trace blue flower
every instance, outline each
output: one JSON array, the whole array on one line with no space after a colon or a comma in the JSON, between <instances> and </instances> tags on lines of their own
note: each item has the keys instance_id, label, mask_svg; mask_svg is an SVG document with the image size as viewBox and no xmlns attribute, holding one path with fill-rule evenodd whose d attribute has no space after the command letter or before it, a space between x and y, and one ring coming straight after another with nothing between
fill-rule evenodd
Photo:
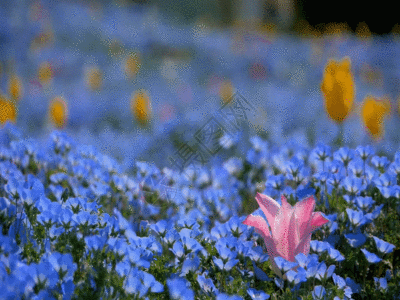
<instances>
[{"instance_id":1,"label":"blue flower","mask_svg":"<svg viewBox=\"0 0 400 300\"><path fill-rule=\"evenodd\" d=\"M384 290L387 290L387 281L385 277L381 278L373 277L376 284L376 285L380 285L377 287Z\"/></svg>"},{"instance_id":2,"label":"blue flower","mask_svg":"<svg viewBox=\"0 0 400 300\"><path fill-rule=\"evenodd\" d=\"M239 296L234 296L236 295L230 296L229 295L222 293L220 293L216 298L216 300L243 300L243 298Z\"/></svg>"},{"instance_id":3,"label":"blue flower","mask_svg":"<svg viewBox=\"0 0 400 300\"><path fill-rule=\"evenodd\" d=\"M207 280L204 275L198 275L197 278L197 280L199 284L203 291L207 293L211 293L218 294L218 291L215 286L211 278L207 278Z\"/></svg>"},{"instance_id":4,"label":"blue flower","mask_svg":"<svg viewBox=\"0 0 400 300\"><path fill-rule=\"evenodd\" d=\"M194 293L192 289L190 289L190 283L185 279L177 277L176 277L172 279L167 279L167 286L169 291L169 295L172 299L181 300L190 300L194 299Z\"/></svg>"},{"instance_id":5,"label":"blue flower","mask_svg":"<svg viewBox=\"0 0 400 300\"><path fill-rule=\"evenodd\" d=\"M334 271L336 266L334 265L329 266L328 270L327 267L325 263L323 262L319 264L317 273L315 277L320 280L330 278L332 275Z\"/></svg>"},{"instance_id":6,"label":"blue flower","mask_svg":"<svg viewBox=\"0 0 400 300\"><path fill-rule=\"evenodd\" d=\"M376 246L379 252L380 252L383 254L387 254L392 252L395 247L395 245L389 243L374 236L373 237L373 238L375 241Z\"/></svg>"},{"instance_id":7,"label":"blue flower","mask_svg":"<svg viewBox=\"0 0 400 300\"><path fill-rule=\"evenodd\" d=\"M316 300L324 299L324 297L326 294L325 288L323 287L324 286L319 285L315 286L313 291L312 294L313 299Z\"/></svg>"},{"instance_id":8,"label":"blue flower","mask_svg":"<svg viewBox=\"0 0 400 300\"><path fill-rule=\"evenodd\" d=\"M329 248L331 248L330 244L328 242L324 242L316 240L311 240L310 243L311 249L319 253L326 251L328 251Z\"/></svg>"},{"instance_id":9,"label":"blue flower","mask_svg":"<svg viewBox=\"0 0 400 300\"><path fill-rule=\"evenodd\" d=\"M285 272L299 265L298 264L297 262L292 262L288 261L283 258L278 256L274 258L276 264L278 268L281 272Z\"/></svg>"},{"instance_id":10,"label":"blue flower","mask_svg":"<svg viewBox=\"0 0 400 300\"><path fill-rule=\"evenodd\" d=\"M351 176L346 176L342 182L341 183L342 187L349 193L352 195L360 195L358 194L366 189L366 185L364 184L362 179L357 177Z\"/></svg>"},{"instance_id":11,"label":"blue flower","mask_svg":"<svg viewBox=\"0 0 400 300\"><path fill-rule=\"evenodd\" d=\"M224 263L223 260L215 257L213 257L213 261L216 266L221 270L231 271L230 270L240 261L237 259L231 259Z\"/></svg>"},{"instance_id":12,"label":"blue flower","mask_svg":"<svg viewBox=\"0 0 400 300\"><path fill-rule=\"evenodd\" d=\"M346 238L351 247L356 248L360 247L366 242L366 238L364 234L358 233L360 234L356 234L348 233L350 234L345 234L345 238Z\"/></svg>"},{"instance_id":13,"label":"blue flower","mask_svg":"<svg viewBox=\"0 0 400 300\"><path fill-rule=\"evenodd\" d=\"M390 164L389 160L385 157L373 156L371 160L371 164L377 168L377 169L386 170L386 167Z\"/></svg>"},{"instance_id":14,"label":"blue flower","mask_svg":"<svg viewBox=\"0 0 400 300\"><path fill-rule=\"evenodd\" d=\"M129 274L129 275L125 281L124 287L128 294L135 294L142 298L147 294L149 289L154 293L158 293L163 292L164 288L162 284L155 280L154 276L148 273L135 268L133 268Z\"/></svg>"},{"instance_id":15,"label":"blue flower","mask_svg":"<svg viewBox=\"0 0 400 300\"><path fill-rule=\"evenodd\" d=\"M364 254L366 258L369 263L377 263L381 261L382 259L380 258L376 255L375 254L368 251L364 248L360 250L364 253Z\"/></svg>"},{"instance_id":16,"label":"blue flower","mask_svg":"<svg viewBox=\"0 0 400 300\"><path fill-rule=\"evenodd\" d=\"M254 272L255 275L258 280L265 281L269 281L271 280L262 269L258 268L255 264L254 261L252 261Z\"/></svg>"},{"instance_id":17,"label":"blue flower","mask_svg":"<svg viewBox=\"0 0 400 300\"><path fill-rule=\"evenodd\" d=\"M375 154L375 152L373 148L370 145L364 146L361 145L357 147L355 151L356 151L356 153L361 159L365 161L370 157Z\"/></svg>"},{"instance_id":18,"label":"blue flower","mask_svg":"<svg viewBox=\"0 0 400 300\"><path fill-rule=\"evenodd\" d=\"M349 208L346 208L346 211L350 221L353 225L353 226L357 227L362 225L365 224L366 220L362 211L356 211Z\"/></svg>"},{"instance_id":19,"label":"blue flower","mask_svg":"<svg viewBox=\"0 0 400 300\"><path fill-rule=\"evenodd\" d=\"M323 161L324 161L331 157L331 147L327 145L319 143L315 149L314 147L313 154L314 152L318 160Z\"/></svg>"},{"instance_id":20,"label":"blue flower","mask_svg":"<svg viewBox=\"0 0 400 300\"><path fill-rule=\"evenodd\" d=\"M334 260L339 262L344 260L345 258L339 251L333 248L329 248L328 251L329 256Z\"/></svg>"},{"instance_id":21,"label":"blue flower","mask_svg":"<svg viewBox=\"0 0 400 300\"><path fill-rule=\"evenodd\" d=\"M376 201L372 200L372 197L363 197L359 196L355 198L355 201L358 207L364 210L366 210L370 208L375 202Z\"/></svg>"},{"instance_id":22,"label":"blue flower","mask_svg":"<svg viewBox=\"0 0 400 300\"><path fill-rule=\"evenodd\" d=\"M361 177L364 173L364 163L360 158L356 158L350 162L348 168L350 172L350 175L357 177Z\"/></svg>"},{"instance_id":23,"label":"blue flower","mask_svg":"<svg viewBox=\"0 0 400 300\"><path fill-rule=\"evenodd\" d=\"M199 268L200 262L200 258L197 256L192 259L185 259L184 263L183 263L181 275L185 275L190 271L194 272Z\"/></svg>"},{"instance_id":24,"label":"blue flower","mask_svg":"<svg viewBox=\"0 0 400 300\"><path fill-rule=\"evenodd\" d=\"M265 300L270 298L270 295L267 294L262 291L259 291L255 289L251 288L247 290L247 294L252 298L250 299L259 300Z\"/></svg>"},{"instance_id":25,"label":"blue flower","mask_svg":"<svg viewBox=\"0 0 400 300\"><path fill-rule=\"evenodd\" d=\"M354 151L355 150L350 149L347 147L343 147L338 150L339 151L334 152L334 154L333 156L335 160L341 161L344 165L346 167L347 167L350 161L354 159L355 156Z\"/></svg>"}]
</instances>

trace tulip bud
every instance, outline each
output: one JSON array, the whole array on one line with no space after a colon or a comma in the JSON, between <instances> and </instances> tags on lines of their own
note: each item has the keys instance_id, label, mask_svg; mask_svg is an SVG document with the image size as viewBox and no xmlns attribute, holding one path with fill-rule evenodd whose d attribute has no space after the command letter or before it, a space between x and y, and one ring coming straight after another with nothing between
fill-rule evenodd
<instances>
[{"instance_id":1,"label":"tulip bud","mask_svg":"<svg viewBox=\"0 0 400 300\"><path fill-rule=\"evenodd\" d=\"M134 116L137 121L143 126L147 125L150 119L151 109L149 96L147 94L144 90L140 90L135 93L134 94L131 101L131 108Z\"/></svg>"},{"instance_id":2,"label":"tulip bud","mask_svg":"<svg viewBox=\"0 0 400 300\"><path fill-rule=\"evenodd\" d=\"M6 121L10 121L14 123L16 122L16 108L14 103L9 101L2 95L0 95L0 123L3 125Z\"/></svg>"},{"instance_id":3,"label":"tulip bud","mask_svg":"<svg viewBox=\"0 0 400 300\"><path fill-rule=\"evenodd\" d=\"M126 59L124 67L125 69L125 73L127 77L131 78L131 79L135 77L139 71L141 65L140 61L140 57L138 53L131 53Z\"/></svg>"},{"instance_id":4,"label":"tulip bud","mask_svg":"<svg viewBox=\"0 0 400 300\"><path fill-rule=\"evenodd\" d=\"M46 85L50 83L53 77L53 72L51 66L48 62L44 62L39 66L38 73L38 78L39 82L43 85Z\"/></svg>"},{"instance_id":5,"label":"tulip bud","mask_svg":"<svg viewBox=\"0 0 400 300\"><path fill-rule=\"evenodd\" d=\"M365 127L375 140L383 136L383 124L384 118L390 111L390 103L388 100L382 101L377 100L371 96L367 96L363 101L361 115L362 113L362 120Z\"/></svg>"},{"instance_id":6,"label":"tulip bud","mask_svg":"<svg viewBox=\"0 0 400 300\"><path fill-rule=\"evenodd\" d=\"M103 75L100 69L96 67L89 69L86 73L86 82L90 89L93 90L98 90L100 89L102 85Z\"/></svg>"},{"instance_id":7,"label":"tulip bud","mask_svg":"<svg viewBox=\"0 0 400 300\"><path fill-rule=\"evenodd\" d=\"M22 83L19 77L15 75L13 76L12 76L9 82L9 86L8 86L10 98L14 101L19 101L22 94Z\"/></svg>"},{"instance_id":8,"label":"tulip bud","mask_svg":"<svg viewBox=\"0 0 400 300\"><path fill-rule=\"evenodd\" d=\"M49 109L49 116L52 123L58 128L62 128L66 125L68 113L68 110L66 101L61 97L56 97L51 101Z\"/></svg>"},{"instance_id":9,"label":"tulip bud","mask_svg":"<svg viewBox=\"0 0 400 300\"><path fill-rule=\"evenodd\" d=\"M338 62L334 60L329 60L328 64L326 65L321 86L321 90L324 96L326 110L331 119L338 123L342 123L349 113L352 108L355 90L353 76L351 72L351 64L350 59L346 56L342 61Z\"/></svg>"},{"instance_id":10,"label":"tulip bud","mask_svg":"<svg viewBox=\"0 0 400 300\"><path fill-rule=\"evenodd\" d=\"M229 80L225 80L221 85L219 91L220 97L224 105L227 101L228 103L233 94L233 87L230 81Z\"/></svg>"}]
</instances>

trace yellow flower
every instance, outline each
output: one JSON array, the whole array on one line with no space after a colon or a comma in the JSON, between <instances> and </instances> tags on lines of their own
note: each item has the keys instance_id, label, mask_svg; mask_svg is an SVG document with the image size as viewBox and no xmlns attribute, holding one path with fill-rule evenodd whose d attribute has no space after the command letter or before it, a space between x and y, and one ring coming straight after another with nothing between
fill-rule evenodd
<instances>
[{"instance_id":1,"label":"yellow flower","mask_svg":"<svg viewBox=\"0 0 400 300\"><path fill-rule=\"evenodd\" d=\"M360 22L357 26L356 30L356 34L361 38L369 38L373 35L372 34L368 26L365 22Z\"/></svg>"},{"instance_id":2,"label":"yellow flower","mask_svg":"<svg viewBox=\"0 0 400 300\"><path fill-rule=\"evenodd\" d=\"M20 98L22 94L23 89L22 88L22 83L19 77L15 75L13 75L10 80L9 83L8 87L9 93L10 96L13 101L18 101Z\"/></svg>"},{"instance_id":3,"label":"yellow flower","mask_svg":"<svg viewBox=\"0 0 400 300\"><path fill-rule=\"evenodd\" d=\"M14 123L16 122L16 114L17 116L16 110L15 103L9 101L2 95L0 95L0 123L3 125L6 121L10 121Z\"/></svg>"},{"instance_id":4,"label":"yellow flower","mask_svg":"<svg viewBox=\"0 0 400 300\"><path fill-rule=\"evenodd\" d=\"M91 90L98 90L100 89L102 85L103 75L100 69L96 67L94 67L89 70L86 75L86 81Z\"/></svg>"},{"instance_id":5,"label":"yellow flower","mask_svg":"<svg viewBox=\"0 0 400 300\"><path fill-rule=\"evenodd\" d=\"M144 126L145 125L149 122L151 113L151 106L149 97L145 91L143 90L138 90L133 96L131 102L131 107L133 114L135 118L139 123L140 124Z\"/></svg>"},{"instance_id":6,"label":"yellow flower","mask_svg":"<svg viewBox=\"0 0 400 300\"><path fill-rule=\"evenodd\" d=\"M321 90L325 99L325 107L328 114L332 119L338 123L342 123L349 113L352 108L354 98L355 90L354 80L351 71L351 64L350 59L347 57L341 61L329 60L328 64L326 65L321 86Z\"/></svg>"},{"instance_id":7,"label":"yellow flower","mask_svg":"<svg viewBox=\"0 0 400 300\"><path fill-rule=\"evenodd\" d=\"M56 97L51 101L49 109L49 114L51 122L58 128L62 128L66 125L67 121L68 114L68 110L66 101L61 97Z\"/></svg>"},{"instance_id":8,"label":"yellow flower","mask_svg":"<svg viewBox=\"0 0 400 300\"><path fill-rule=\"evenodd\" d=\"M53 77L53 72L51 66L48 62L44 62L39 66L38 73L38 77L39 81L42 85L46 85L50 83Z\"/></svg>"},{"instance_id":9,"label":"yellow flower","mask_svg":"<svg viewBox=\"0 0 400 300\"><path fill-rule=\"evenodd\" d=\"M219 91L219 93L220 97L224 104L228 102L232 96L234 92L233 91L233 87L230 81L229 80L225 80L221 85Z\"/></svg>"},{"instance_id":10,"label":"yellow flower","mask_svg":"<svg viewBox=\"0 0 400 300\"><path fill-rule=\"evenodd\" d=\"M386 115L390 113L390 104L389 100L378 100L371 96L367 96L364 100L362 105L361 112L363 122L365 127L375 140L383 136L383 122Z\"/></svg>"},{"instance_id":11,"label":"yellow flower","mask_svg":"<svg viewBox=\"0 0 400 300\"><path fill-rule=\"evenodd\" d=\"M339 36L345 33L349 33L350 31L350 29L347 23L328 23L325 27L325 31L324 33L328 35L334 35Z\"/></svg>"},{"instance_id":12,"label":"yellow flower","mask_svg":"<svg viewBox=\"0 0 400 300\"><path fill-rule=\"evenodd\" d=\"M139 71L141 65L140 61L140 57L138 53L132 53L126 58L124 67L126 76L132 79L133 78L136 76Z\"/></svg>"}]
</instances>

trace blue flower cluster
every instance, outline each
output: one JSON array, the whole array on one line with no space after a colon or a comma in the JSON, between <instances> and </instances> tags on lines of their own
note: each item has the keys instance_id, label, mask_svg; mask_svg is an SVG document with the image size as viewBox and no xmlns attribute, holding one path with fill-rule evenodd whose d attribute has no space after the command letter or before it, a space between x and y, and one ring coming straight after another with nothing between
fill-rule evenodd
<instances>
[{"instance_id":1,"label":"blue flower cluster","mask_svg":"<svg viewBox=\"0 0 400 300\"><path fill-rule=\"evenodd\" d=\"M313 299L361 299L367 295L373 295L378 299L400 299L400 273L398 253L400 238L397 228L400 224L399 213L400 152L395 153L394 161L375 155L373 147L341 148L334 152L328 145L319 145L311 150L288 146L272 148L262 138L252 138L253 145L244 161L234 157L209 170L202 166L192 166L183 172L165 168L161 170L145 162L137 162L133 174L123 173L118 163L92 147L79 145L62 132L53 132L44 147L34 140L24 140L15 127L8 123L0 130L3 137L0 153L0 299L73 299L91 295L97 298L168 299L264 299L286 297L298 299L309 296ZM317 211L322 211L330 222L315 234L310 244L310 253L299 253L293 263L276 256L275 262L285 278L275 277L262 237L250 227L242 224L247 214L252 213L265 217L255 204L254 196L258 191L276 198L284 194L292 205L306 196L313 195L317 198ZM166 187L176 191L173 197L165 191Z\"/></svg>"}]
</instances>

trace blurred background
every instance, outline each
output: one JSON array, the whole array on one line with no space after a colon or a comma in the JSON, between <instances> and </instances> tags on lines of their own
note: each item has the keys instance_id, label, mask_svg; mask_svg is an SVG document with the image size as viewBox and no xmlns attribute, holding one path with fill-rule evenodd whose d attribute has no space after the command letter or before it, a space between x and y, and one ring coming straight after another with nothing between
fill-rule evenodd
<instances>
[{"instance_id":1,"label":"blurred background","mask_svg":"<svg viewBox=\"0 0 400 300\"><path fill-rule=\"evenodd\" d=\"M175 155L185 144L200 151L201 146L196 135L232 96L240 94L255 110L247 125L235 130L217 130L212 133L221 147L220 155L244 157L251 136L258 135L276 145L296 143L305 148L313 147L317 142L354 147L360 144L373 143L385 153L394 152L399 146L399 120L398 107L400 71L400 27L393 10L382 3L369 9L365 4L351 5L344 1L326 4L320 1L280 0L150 1L19 1L0 2L0 123L13 122L25 135L44 142L52 130L65 130L78 143L93 145L99 150L114 157L128 169L135 160L146 160L162 167L170 164L167 158ZM354 94L344 120L335 120L328 112L321 86L329 59L340 61L349 58ZM385 103L385 109L364 108L367 95ZM375 122L378 129L373 131L369 122Z\"/></svg>"}]
</instances>

